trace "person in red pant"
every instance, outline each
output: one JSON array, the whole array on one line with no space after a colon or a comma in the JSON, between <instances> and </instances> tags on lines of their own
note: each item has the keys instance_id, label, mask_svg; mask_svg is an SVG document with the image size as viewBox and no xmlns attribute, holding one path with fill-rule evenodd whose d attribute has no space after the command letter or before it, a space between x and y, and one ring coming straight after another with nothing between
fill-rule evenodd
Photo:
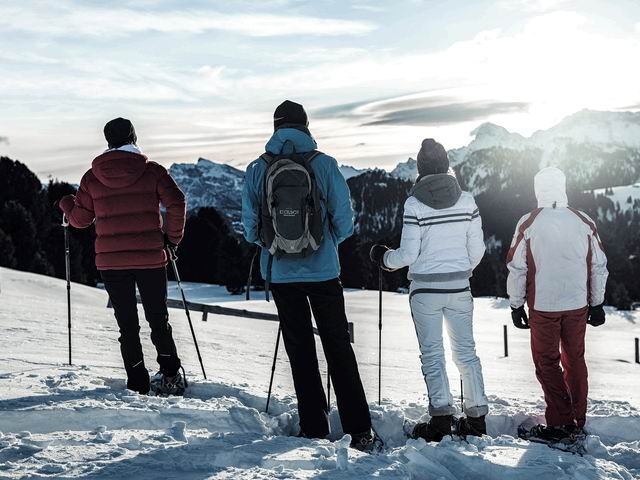
<instances>
[{"instance_id":1,"label":"person in red pant","mask_svg":"<svg viewBox=\"0 0 640 480\"><path fill-rule=\"evenodd\" d=\"M585 425L586 417L588 385L585 358L585 333L587 323L597 327L606 321L603 307L606 281L608 276L607 261L595 224L586 214L569 206L566 194L566 178L562 171L552 166L539 171L534 180L538 208L522 217L518 223L507 259L508 270L507 289L511 304L513 324L518 328L531 330L531 349L537 377L542 387L547 406L545 414L547 425L536 426L533 435L550 440L559 440L580 432ZM524 309L525 299L529 308L529 318Z\"/></svg>"},{"instance_id":2,"label":"person in red pant","mask_svg":"<svg viewBox=\"0 0 640 480\"><path fill-rule=\"evenodd\" d=\"M95 243L96 263L112 303L120 331L121 352L128 379L127 387L142 394L148 393L150 389L149 374L145 366L139 336L139 321L137 311L136 285L139 291L146 317L151 329L151 339L156 349L160 372L154 379L157 392L167 394L181 394L187 384L179 371L181 367L168 318L167 302L166 243L176 247L183 238L186 209L185 196L164 167L149 160L136 145L137 139L134 127L128 119L116 118L105 125L104 132L109 148L93 160L91 169L86 172L82 178L77 194L63 197L58 204L73 227L86 228L95 222L97 237ZM159 206L161 202L166 209L166 234L163 233L163 222Z\"/></svg>"}]
</instances>

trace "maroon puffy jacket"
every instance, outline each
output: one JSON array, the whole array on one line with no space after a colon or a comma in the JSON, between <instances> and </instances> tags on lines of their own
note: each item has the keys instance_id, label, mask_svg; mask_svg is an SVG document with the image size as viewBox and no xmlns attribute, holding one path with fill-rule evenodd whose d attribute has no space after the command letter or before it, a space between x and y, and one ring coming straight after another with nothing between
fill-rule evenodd
<instances>
[{"instance_id":1,"label":"maroon puffy jacket","mask_svg":"<svg viewBox=\"0 0 640 480\"><path fill-rule=\"evenodd\" d=\"M102 154L93 160L91 169L83 176L76 196L70 195L60 200L60 207L66 215L71 225L77 228L86 228L95 221L97 237L95 244L96 262L98 270L143 269L158 268L167 265L167 256L164 248L163 223L158 203L165 205L167 213L167 234L170 242L178 244L183 238L186 208L185 196L164 167L154 162L148 161L145 155L122 150L112 150Z\"/></svg>"}]
</instances>

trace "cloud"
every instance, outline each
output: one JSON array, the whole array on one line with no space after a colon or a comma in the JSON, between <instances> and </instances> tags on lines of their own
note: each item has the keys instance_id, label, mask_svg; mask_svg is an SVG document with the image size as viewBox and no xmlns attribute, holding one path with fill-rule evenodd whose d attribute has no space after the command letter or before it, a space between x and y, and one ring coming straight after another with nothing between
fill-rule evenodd
<instances>
[{"instance_id":1,"label":"cloud","mask_svg":"<svg viewBox=\"0 0 640 480\"><path fill-rule=\"evenodd\" d=\"M9 144L9 138L6 136L0 136L0 144Z\"/></svg>"},{"instance_id":2,"label":"cloud","mask_svg":"<svg viewBox=\"0 0 640 480\"><path fill-rule=\"evenodd\" d=\"M321 118L350 118L361 122L362 126L399 125L430 126L453 124L488 118L493 115L526 111L529 105L527 102L517 102L482 100L469 100L427 92L368 102L357 102L329 107L314 113Z\"/></svg>"},{"instance_id":3,"label":"cloud","mask_svg":"<svg viewBox=\"0 0 640 480\"><path fill-rule=\"evenodd\" d=\"M303 15L284 15L265 13L224 13L216 10L186 9L165 11L139 10L124 8L108 8L83 6L79 4L68 3L55 5L47 4L38 9L8 6L0 7L0 30L22 31L66 37L88 36L93 37L114 37L146 32L201 34L210 31L219 31L253 37L320 36L355 36L367 34L375 30L376 26L370 22Z\"/></svg>"},{"instance_id":4,"label":"cloud","mask_svg":"<svg viewBox=\"0 0 640 480\"><path fill-rule=\"evenodd\" d=\"M512 10L521 10L538 13L547 12L561 7L571 0L503 0L500 3L503 7Z\"/></svg>"},{"instance_id":5,"label":"cloud","mask_svg":"<svg viewBox=\"0 0 640 480\"><path fill-rule=\"evenodd\" d=\"M509 113L520 113L527 109L529 103L521 102L499 102L487 101L485 102L450 103L440 105L424 106L391 111L382 115L377 119L364 123L363 126L382 125L403 125L432 126L452 124L484 119L493 115Z\"/></svg>"}]
</instances>

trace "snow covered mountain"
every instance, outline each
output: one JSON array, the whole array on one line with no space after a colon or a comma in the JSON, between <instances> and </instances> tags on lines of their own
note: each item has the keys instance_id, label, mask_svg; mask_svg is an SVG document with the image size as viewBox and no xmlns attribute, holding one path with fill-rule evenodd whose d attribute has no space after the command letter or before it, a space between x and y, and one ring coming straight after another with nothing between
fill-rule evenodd
<instances>
[{"instance_id":1,"label":"snow covered mountain","mask_svg":"<svg viewBox=\"0 0 640 480\"><path fill-rule=\"evenodd\" d=\"M485 123L473 131L474 138L469 145L449 152L450 159L469 190L476 194L509 186L513 176L532 173L546 166L557 166L567 172L569 187L586 190L631 184L640 179L640 113L630 112L604 112L583 110L566 118L548 130L541 130L527 138L490 123Z\"/></svg>"},{"instance_id":2,"label":"snow covered mountain","mask_svg":"<svg viewBox=\"0 0 640 480\"><path fill-rule=\"evenodd\" d=\"M391 176L399 179L414 182L417 177L417 162L414 158L409 158L406 162L402 162L397 165L390 173Z\"/></svg>"},{"instance_id":3,"label":"snow covered mountain","mask_svg":"<svg viewBox=\"0 0 640 480\"><path fill-rule=\"evenodd\" d=\"M0 331L8 335L0 361L0 478L184 479L380 479L569 480L634 479L640 475L640 391L632 385L638 366L633 364L633 337L640 335L640 314L608 311L607 324L587 334L586 356L589 366L588 438L584 457L561 452L516 438L516 426L525 420L542 421L544 404L530 356L528 336L509 327L510 356L503 357L501 320L509 317L508 303L490 298L476 298L474 325L478 354L482 360L490 411L487 418L488 436L426 444L423 440L406 440L403 424L428 419L426 394L407 296L384 292L385 327L382 345L382 405L377 404L378 373L377 352L378 339L377 291L347 291L345 297L349 317L355 324L355 348L374 426L386 443L385 451L369 456L346 447L333 394L330 416L332 432L328 440L298 438L298 415L289 366L284 351L279 355L269 413L264 412L277 323L216 315L203 322L194 317L194 325L209 380L203 380L184 310L169 309L174 336L190 385L183 398L145 396L126 390L118 342L118 328L104 291L74 283L71 289L73 322L73 366L67 366L66 297L64 280L0 268L1 294ZM274 313L274 305L261 299L239 302L219 287L185 284L189 301L221 303L229 307ZM142 321L141 341L150 368L157 354L150 341L147 323ZM450 367L451 386L458 399L457 372ZM326 364L320 353L320 370L326 373ZM172 285L170 298L181 296Z\"/></svg>"},{"instance_id":4,"label":"snow covered mountain","mask_svg":"<svg viewBox=\"0 0 640 480\"><path fill-rule=\"evenodd\" d=\"M172 165L169 170L176 182L185 193L187 198L188 209L191 210L206 206L215 208L229 220L235 229L239 228L241 212L241 195L245 173L229 165L214 162L200 157L196 164L186 163Z\"/></svg>"},{"instance_id":5,"label":"snow covered mountain","mask_svg":"<svg viewBox=\"0 0 640 480\"><path fill-rule=\"evenodd\" d=\"M338 168L345 179L346 180L362 174L368 171L370 171L370 169L357 169L354 167L346 165L342 165Z\"/></svg>"}]
</instances>

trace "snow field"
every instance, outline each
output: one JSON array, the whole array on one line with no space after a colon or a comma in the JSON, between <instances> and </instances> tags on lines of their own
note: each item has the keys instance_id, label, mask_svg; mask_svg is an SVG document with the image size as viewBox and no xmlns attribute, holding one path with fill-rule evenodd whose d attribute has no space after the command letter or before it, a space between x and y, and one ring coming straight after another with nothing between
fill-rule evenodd
<instances>
[{"instance_id":1,"label":"snow field","mask_svg":"<svg viewBox=\"0 0 640 480\"><path fill-rule=\"evenodd\" d=\"M591 387L589 409L587 455L580 457L514 438L518 424L530 417L542 419L544 405L531 363L527 334L510 329L509 358L502 358L502 325L509 319L507 305L498 299L476 299L476 338L490 400L489 437L465 441L446 439L438 445L405 438L404 424L427 418L425 388L420 372L417 345L405 294L384 295L383 357L383 406L377 406L377 292L347 292L348 317L355 323L355 348L370 404L374 426L387 443L381 455L365 455L347 448L335 407L331 412L332 434L330 440L297 439L297 414L288 364L281 344L269 415L263 413L277 327L276 323L210 315L207 323L192 315L209 380L203 381L184 312L173 308L170 313L178 348L191 384L184 399L141 396L126 390L117 341L117 328L103 291L73 284L74 367L63 366L67 356L65 282L0 268L0 328L6 341L4 355L0 357L0 478L76 477L89 478L432 478L459 479L534 478L625 479L640 478L640 413L639 365L633 364L633 336L639 336L638 315L609 312L606 326L588 330L587 350ZM221 288L187 285L187 299L195 301L206 297L233 307L238 297L229 297ZM143 348L148 369L157 368L141 310ZM249 304L239 301L237 307L273 312L274 305L255 299ZM459 394L459 376L449 360L449 375L454 393Z\"/></svg>"}]
</instances>

